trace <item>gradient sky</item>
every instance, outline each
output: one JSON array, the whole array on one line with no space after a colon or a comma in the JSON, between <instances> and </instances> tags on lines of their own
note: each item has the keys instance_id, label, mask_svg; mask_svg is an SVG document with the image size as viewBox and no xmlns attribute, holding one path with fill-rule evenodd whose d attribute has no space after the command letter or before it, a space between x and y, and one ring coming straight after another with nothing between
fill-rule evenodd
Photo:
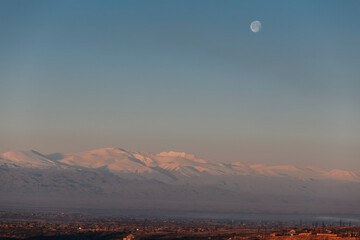
<instances>
[{"instance_id":1,"label":"gradient sky","mask_svg":"<svg viewBox=\"0 0 360 240\"><path fill-rule=\"evenodd\" d=\"M246 161L253 163L311 165L327 168L360 169L360 1L341 0L227 1L179 1L158 0L152 1L32 1L0 0L0 152L33 149L44 153L59 152L75 152L104 147L122 147L132 150L153 152L168 151L183 151L223 162ZM249 25L254 20L260 20L264 26L259 33L250 32Z\"/></svg>"}]
</instances>

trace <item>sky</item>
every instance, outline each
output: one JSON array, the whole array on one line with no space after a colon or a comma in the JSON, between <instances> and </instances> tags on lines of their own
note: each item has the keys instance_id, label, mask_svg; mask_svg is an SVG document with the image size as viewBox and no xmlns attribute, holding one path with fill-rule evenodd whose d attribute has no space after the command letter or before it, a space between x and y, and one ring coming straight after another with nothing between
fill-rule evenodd
<instances>
[{"instance_id":1,"label":"sky","mask_svg":"<svg viewBox=\"0 0 360 240\"><path fill-rule=\"evenodd\" d=\"M336 168L360 170L360 2L348 0L240 1L183 0L129 1L38 1L0 0L0 152L34 149L43 153L70 153L105 147L122 147L130 150L151 152L180 151L223 162L245 161L251 163L275 164L312 165L329 169ZM256 33L250 30L250 23L255 20L262 21L262 30Z\"/></svg>"}]
</instances>

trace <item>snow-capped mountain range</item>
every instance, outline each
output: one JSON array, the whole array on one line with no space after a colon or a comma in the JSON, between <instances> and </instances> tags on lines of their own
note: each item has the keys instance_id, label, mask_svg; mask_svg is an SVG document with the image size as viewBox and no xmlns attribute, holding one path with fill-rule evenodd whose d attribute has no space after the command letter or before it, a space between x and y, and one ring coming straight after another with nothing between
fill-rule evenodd
<instances>
[{"instance_id":1,"label":"snow-capped mountain range","mask_svg":"<svg viewBox=\"0 0 360 240\"><path fill-rule=\"evenodd\" d=\"M34 151L13 151L0 154L0 208L15 207L43 206L60 208L62 207L124 209L152 209L158 211L174 210L179 211L256 212L291 213L297 212L306 213L320 212L325 213L360 213L360 173L356 171L335 170L327 171L316 167L272 166L242 162L224 163L217 161L204 159L184 152L164 152L155 154L132 151L119 148L102 148L84 152L69 154L56 153L47 155Z\"/></svg>"},{"instance_id":2,"label":"snow-capped mountain range","mask_svg":"<svg viewBox=\"0 0 360 240\"><path fill-rule=\"evenodd\" d=\"M216 161L203 159L194 155L183 152L163 152L156 154L130 151L120 148L102 148L89 151L70 154L55 154L45 155L33 150L27 151L13 151L4 153L0 155L0 165L12 167L36 168L43 169L57 167L70 167L94 169L107 169L113 173L121 176L125 174L143 175L150 176L156 179L170 178L169 180L205 175L225 175L230 176L237 175L260 176L297 178L302 180L319 179L326 179L356 182L360 182L360 171L348 171L337 169L326 171L316 167L297 167L290 165L271 166L260 164L251 164L244 162L223 163Z\"/></svg>"}]
</instances>

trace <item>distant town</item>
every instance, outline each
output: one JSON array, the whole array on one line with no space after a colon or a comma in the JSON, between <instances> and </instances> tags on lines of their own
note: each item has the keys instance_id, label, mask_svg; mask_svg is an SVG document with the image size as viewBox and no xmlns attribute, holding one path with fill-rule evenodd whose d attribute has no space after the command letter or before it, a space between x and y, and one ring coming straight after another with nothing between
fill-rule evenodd
<instances>
[{"instance_id":1,"label":"distant town","mask_svg":"<svg viewBox=\"0 0 360 240\"><path fill-rule=\"evenodd\" d=\"M181 219L159 218L129 217L109 217L89 216L77 213L71 214L60 212L45 213L33 212L9 211L0 211L0 239L4 240L27 239L75 239L79 240L86 239L131 240L142 239L248 239L360 239L360 226L356 226L349 222L345 222L341 220L337 222L303 222L300 220L296 222L264 221L217 220L207 219Z\"/></svg>"}]
</instances>

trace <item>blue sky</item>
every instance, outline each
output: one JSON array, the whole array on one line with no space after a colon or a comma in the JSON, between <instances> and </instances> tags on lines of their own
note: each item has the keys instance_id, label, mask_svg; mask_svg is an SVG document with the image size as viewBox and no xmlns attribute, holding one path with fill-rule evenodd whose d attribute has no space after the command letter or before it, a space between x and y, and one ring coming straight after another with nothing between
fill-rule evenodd
<instances>
[{"instance_id":1,"label":"blue sky","mask_svg":"<svg viewBox=\"0 0 360 240\"><path fill-rule=\"evenodd\" d=\"M360 170L360 32L358 26L360 22L360 1L149 1L1 1L0 3L0 136L0 152L16 149L35 149L42 152L74 152L103 147L122 147L134 150L155 152L172 150L183 151L226 162L239 161L272 164L316 165L330 168L335 167ZM253 20L261 20L263 27L259 33L250 32L249 26Z\"/></svg>"}]
</instances>

